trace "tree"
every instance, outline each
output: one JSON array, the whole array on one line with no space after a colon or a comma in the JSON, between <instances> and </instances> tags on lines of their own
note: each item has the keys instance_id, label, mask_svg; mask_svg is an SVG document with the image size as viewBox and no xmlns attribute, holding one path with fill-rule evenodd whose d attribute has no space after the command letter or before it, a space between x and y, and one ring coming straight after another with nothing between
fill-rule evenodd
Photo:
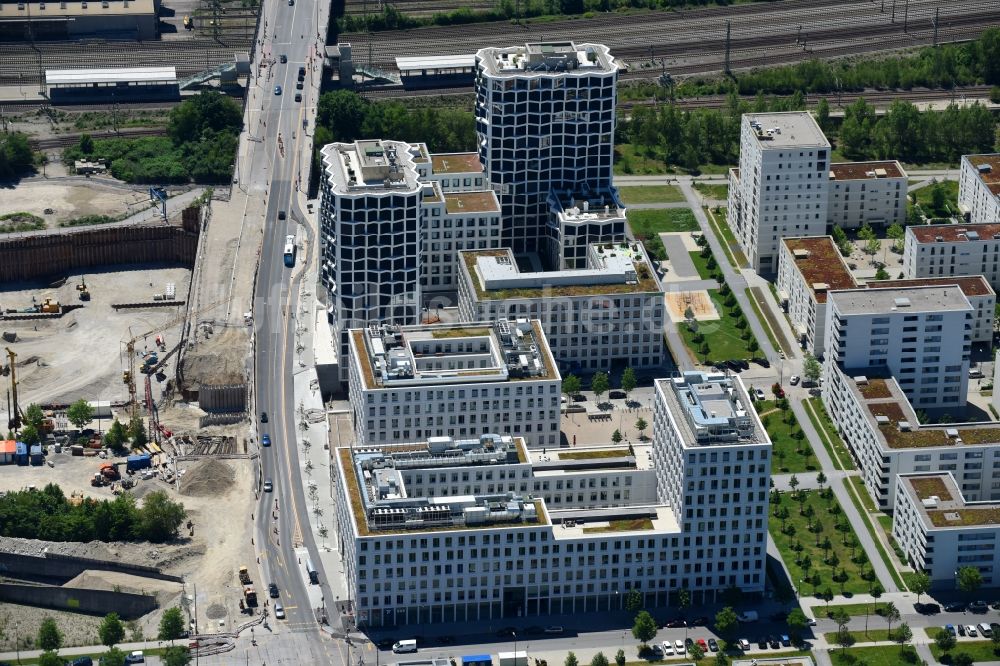
<instances>
[{"instance_id":1,"label":"tree","mask_svg":"<svg viewBox=\"0 0 1000 666\"><path fill-rule=\"evenodd\" d=\"M39 628L37 638L37 644L39 648L45 651L57 651L62 647L63 637L55 620L49 616L43 619Z\"/></svg>"},{"instance_id":2,"label":"tree","mask_svg":"<svg viewBox=\"0 0 1000 666\"><path fill-rule=\"evenodd\" d=\"M835 610L827 615L838 625L838 630L842 631L846 630L851 618L849 614L843 608L835 608Z\"/></svg>"},{"instance_id":3,"label":"tree","mask_svg":"<svg viewBox=\"0 0 1000 666\"><path fill-rule=\"evenodd\" d=\"M159 625L158 636L158 640L173 640L179 638L185 629L185 622L180 607L172 607L163 612Z\"/></svg>"},{"instance_id":4,"label":"tree","mask_svg":"<svg viewBox=\"0 0 1000 666\"><path fill-rule=\"evenodd\" d=\"M800 483L795 474L792 475L789 480L789 486L794 494L796 490Z\"/></svg>"},{"instance_id":5,"label":"tree","mask_svg":"<svg viewBox=\"0 0 1000 666\"><path fill-rule=\"evenodd\" d=\"M36 428L40 428L45 418L44 413L40 406L32 402L26 409L24 415L24 423L32 426Z\"/></svg>"},{"instance_id":6,"label":"tree","mask_svg":"<svg viewBox=\"0 0 1000 666\"><path fill-rule=\"evenodd\" d=\"M46 651L40 655L37 662L38 666L63 666L67 662L54 651Z\"/></svg>"},{"instance_id":7,"label":"tree","mask_svg":"<svg viewBox=\"0 0 1000 666\"><path fill-rule=\"evenodd\" d=\"M574 652L570 651L567 656L564 662L564 666L578 666L578 660Z\"/></svg>"},{"instance_id":8,"label":"tree","mask_svg":"<svg viewBox=\"0 0 1000 666\"><path fill-rule=\"evenodd\" d=\"M922 595L928 593L930 589L931 583L929 575L924 572L917 571L912 575L908 584L910 590L918 595L918 603L920 603L920 599Z\"/></svg>"},{"instance_id":9,"label":"tree","mask_svg":"<svg viewBox=\"0 0 1000 666\"><path fill-rule=\"evenodd\" d=\"M816 479L817 483L820 487L821 492L824 487L824 485L827 481L827 477L821 470L817 475Z\"/></svg>"},{"instance_id":10,"label":"tree","mask_svg":"<svg viewBox=\"0 0 1000 666\"><path fill-rule=\"evenodd\" d=\"M872 585L869 594L873 597L874 601L874 612L878 613L878 600L884 593L884 589L880 583L876 579Z\"/></svg>"},{"instance_id":11,"label":"tree","mask_svg":"<svg viewBox=\"0 0 1000 666\"><path fill-rule=\"evenodd\" d=\"M591 389L595 395L596 399L600 404L601 396L609 390L609 382L607 374L602 372L596 372L591 381Z\"/></svg>"},{"instance_id":12,"label":"tree","mask_svg":"<svg viewBox=\"0 0 1000 666\"><path fill-rule=\"evenodd\" d=\"M616 666L625 666L627 659L625 653L623 649L619 649L615 656L615 660Z\"/></svg>"},{"instance_id":13,"label":"tree","mask_svg":"<svg viewBox=\"0 0 1000 666\"><path fill-rule=\"evenodd\" d=\"M942 653L947 653L957 645L957 639L947 629L941 628L935 635L935 643Z\"/></svg>"},{"instance_id":14,"label":"tree","mask_svg":"<svg viewBox=\"0 0 1000 666\"><path fill-rule=\"evenodd\" d=\"M961 652L952 655L951 664L953 666L972 666L975 662L972 656L967 653Z\"/></svg>"},{"instance_id":15,"label":"tree","mask_svg":"<svg viewBox=\"0 0 1000 666\"><path fill-rule=\"evenodd\" d=\"M724 653L720 651L715 656L714 666L730 666L730 662L728 657Z\"/></svg>"},{"instance_id":16,"label":"tree","mask_svg":"<svg viewBox=\"0 0 1000 666\"><path fill-rule=\"evenodd\" d=\"M814 383L818 382L822 369L821 365L817 359L811 354L806 353L803 363L803 374L807 381Z\"/></svg>"},{"instance_id":17,"label":"tree","mask_svg":"<svg viewBox=\"0 0 1000 666\"><path fill-rule=\"evenodd\" d=\"M879 266L876 271L875 277L875 281L886 280L890 279L890 275L883 266Z\"/></svg>"},{"instance_id":18,"label":"tree","mask_svg":"<svg viewBox=\"0 0 1000 666\"><path fill-rule=\"evenodd\" d=\"M128 438L128 434L122 423L116 417L104 437L104 444L116 452L124 451L125 447L124 445Z\"/></svg>"},{"instance_id":19,"label":"tree","mask_svg":"<svg viewBox=\"0 0 1000 666\"><path fill-rule=\"evenodd\" d=\"M568 374L562 381L562 391L571 402L575 396L578 395L581 389L581 383L580 378L573 374Z\"/></svg>"},{"instance_id":20,"label":"tree","mask_svg":"<svg viewBox=\"0 0 1000 666\"><path fill-rule=\"evenodd\" d=\"M21 430L18 440L30 446L40 443L41 439L39 431L35 426L29 425L25 425Z\"/></svg>"},{"instance_id":21,"label":"tree","mask_svg":"<svg viewBox=\"0 0 1000 666\"><path fill-rule=\"evenodd\" d=\"M841 646L844 651L849 647L855 643L855 639L851 632L845 628L839 630L837 633L836 640L837 644Z\"/></svg>"},{"instance_id":22,"label":"tree","mask_svg":"<svg viewBox=\"0 0 1000 666\"><path fill-rule=\"evenodd\" d=\"M678 592L678 605L681 610L682 615L685 615L686 609L690 607L691 603L691 596L689 591L685 588L681 588Z\"/></svg>"},{"instance_id":23,"label":"tree","mask_svg":"<svg viewBox=\"0 0 1000 666\"><path fill-rule=\"evenodd\" d=\"M887 622L889 635L891 636L892 632L891 630L892 624L900 619L900 612L893 602L888 602L883 610L883 616Z\"/></svg>"},{"instance_id":24,"label":"tree","mask_svg":"<svg viewBox=\"0 0 1000 666\"><path fill-rule=\"evenodd\" d=\"M145 496L142 507L139 511L137 526L137 531L142 538L155 543L161 543L175 537L186 515L186 511L181 503L171 501L165 491L154 491Z\"/></svg>"},{"instance_id":25,"label":"tree","mask_svg":"<svg viewBox=\"0 0 1000 666\"><path fill-rule=\"evenodd\" d=\"M172 110L168 124L168 134L176 145L200 138L205 134L212 135L225 132L237 133L242 126L243 121L241 108L233 99L214 91L206 91L190 98Z\"/></svg>"},{"instance_id":26,"label":"tree","mask_svg":"<svg viewBox=\"0 0 1000 666\"><path fill-rule=\"evenodd\" d=\"M978 568L969 566L964 567L960 567L957 572L956 579L957 585L960 590L970 595L978 590L982 584L982 577Z\"/></svg>"},{"instance_id":27,"label":"tree","mask_svg":"<svg viewBox=\"0 0 1000 666\"><path fill-rule=\"evenodd\" d=\"M98 629L98 632L101 643L106 646L111 647L122 641L125 635L125 627L117 613L109 613L103 619Z\"/></svg>"},{"instance_id":28,"label":"tree","mask_svg":"<svg viewBox=\"0 0 1000 666\"><path fill-rule=\"evenodd\" d=\"M646 611L640 611L636 617L632 632L633 636L643 645L645 645L656 636L657 630L657 624L653 617Z\"/></svg>"},{"instance_id":29,"label":"tree","mask_svg":"<svg viewBox=\"0 0 1000 666\"><path fill-rule=\"evenodd\" d=\"M125 666L125 662L126 656L124 652L117 648L113 647L103 655L100 660L101 666Z\"/></svg>"},{"instance_id":30,"label":"tree","mask_svg":"<svg viewBox=\"0 0 1000 666\"><path fill-rule=\"evenodd\" d=\"M138 448L144 445L147 441L145 425L143 422L141 417L137 416L131 420L128 429L128 434L132 441L133 446Z\"/></svg>"},{"instance_id":31,"label":"tree","mask_svg":"<svg viewBox=\"0 0 1000 666\"><path fill-rule=\"evenodd\" d=\"M26 134L19 132L9 132L0 135L0 178L9 178L32 170L34 154Z\"/></svg>"},{"instance_id":32,"label":"tree","mask_svg":"<svg viewBox=\"0 0 1000 666\"><path fill-rule=\"evenodd\" d=\"M718 634L727 640L731 640L739 628L739 623L738 616L731 607L727 606L716 613L714 625Z\"/></svg>"},{"instance_id":33,"label":"tree","mask_svg":"<svg viewBox=\"0 0 1000 666\"><path fill-rule=\"evenodd\" d=\"M886 229L886 236L893 241L892 246L893 252L902 253L905 239L905 229L900 223L894 223Z\"/></svg>"},{"instance_id":34,"label":"tree","mask_svg":"<svg viewBox=\"0 0 1000 666\"><path fill-rule=\"evenodd\" d=\"M937 182L931 188L931 207L938 216L946 212L947 208L947 193L946 186L941 182Z\"/></svg>"},{"instance_id":35,"label":"tree","mask_svg":"<svg viewBox=\"0 0 1000 666\"><path fill-rule=\"evenodd\" d=\"M619 429L617 429L612 433L611 440L615 445L620 444L623 439L623 437Z\"/></svg>"},{"instance_id":36,"label":"tree","mask_svg":"<svg viewBox=\"0 0 1000 666\"><path fill-rule=\"evenodd\" d=\"M828 131L830 127L830 108L829 103L825 97L819 100L816 109L816 118L819 125L824 131Z\"/></svg>"},{"instance_id":37,"label":"tree","mask_svg":"<svg viewBox=\"0 0 1000 666\"><path fill-rule=\"evenodd\" d=\"M93 420L94 413L94 409L86 400L80 399L68 406L67 413L67 417L77 428L82 430L84 426Z\"/></svg>"},{"instance_id":38,"label":"tree","mask_svg":"<svg viewBox=\"0 0 1000 666\"><path fill-rule=\"evenodd\" d=\"M625 608L630 612L637 612L643 607L643 596L641 592L638 588L633 587L626 592L624 599Z\"/></svg>"},{"instance_id":39,"label":"tree","mask_svg":"<svg viewBox=\"0 0 1000 666\"><path fill-rule=\"evenodd\" d=\"M609 666L609 662L607 658L601 651L595 654L590 663L590 666Z\"/></svg>"},{"instance_id":40,"label":"tree","mask_svg":"<svg viewBox=\"0 0 1000 666\"><path fill-rule=\"evenodd\" d=\"M625 393L627 401L630 393L632 391L637 387L638 381L634 369L628 366L624 371L621 380L621 390Z\"/></svg>"},{"instance_id":41,"label":"tree","mask_svg":"<svg viewBox=\"0 0 1000 666\"><path fill-rule=\"evenodd\" d=\"M704 650L698 643L693 643L688 649L688 653L691 659L697 662L704 658L705 655Z\"/></svg>"},{"instance_id":42,"label":"tree","mask_svg":"<svg viewBox=\"0 0 1000 666\"><path fill-rule=\"evenodd\" d=\"M901 623L896 630L891 636L894 641L900 644L900 649L901 655L904 650L907 643L909 643L913 636L912 631L907 623Z\"/></svg>"},{"instance_id":43,"label":"tree","mask_svg":"<svg viewBox=\"0 0 1000 666\"><path fill-rule=\"evenodd\" d=\"M172 646L165 649L162 656L162 660L165 666L186 666L190 663L191 659L189 648L184 646Z\"/></svg>"},{"instance_id":44,"label":"tree","mask_svg":"<svg viewBox=\"0 0 1000 666\"><path fill-rule=\"evenodd\" d=\"M866 241L865 246L865 252L870 255L875 256L881 249L881 241L877 238L871 238Z\"/></svg>"},{"instance_id":45,"label":"tree","mask_svg":"<svg viewBox=\"0 0 1000 666\"><path fill-rule=\"evenodd\" d=\"M796 608L790 611L786 619L787 624L791 633L797 638L808 629L808 619L804 612L799 608Z\"/></svg>"},{"instance_id":46,"label":"tree","mask_svg":"<svg viewBox=\"0 0 1000 666\"><path fill-rule=\"evenodd\" d=\"M644 439L644 431L648 426L647 422L642 418L640 417L635 424L636 429L638 430L640 435L640 439Z\"/></svg>"},{"instance_id":47,"label":"tree","mask_svg":"<svg viewBox=\"0 0 1000 666\"><path fill-rule=\"evenodd\" d=\"M835 243L843 256L850 256L853 248L846 234L842 228L837 226L833 227L832 236Z\"/></svg>"}]
</instances>

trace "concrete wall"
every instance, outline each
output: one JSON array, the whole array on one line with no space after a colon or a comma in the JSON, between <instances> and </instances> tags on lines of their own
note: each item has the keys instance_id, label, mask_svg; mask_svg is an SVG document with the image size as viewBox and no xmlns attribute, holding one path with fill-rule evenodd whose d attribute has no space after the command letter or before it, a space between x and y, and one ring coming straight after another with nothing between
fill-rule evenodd
<instances>
[{"instance_id":1,"label":"concrete wall","mask_svg":"<svg viewBox=\"0 0 1000 666\"><path fill-rule=\"evenodd\" d=\"M247 405L247 384L237 385L203 385L199 387L198 398L199 405L204 411L214 413L224 413L245 412Z\"/></svg>"},{"instance_id":2,"label":"concrete wall","mask_svg":"<svg viewBox=\"0 0 1000 666\"><path fill-rule=\"evenodd\" d=\"M0 573L5 577L55 582L63 583L88 570L105 570L176 582L184 582L182 577L162 573L156 568L139 565L134 565L62 555L48 554L44 557L9 553L1 553L0 558Z\"/></svg>"},{"instance_id":3,"label":"concrete wall","mask_svg":"<svg viewBox=\"0 0 1000 666\"><path fill-rule=\"evenodd\" d=\"M192 232L173 225L137 226L95 229L0 239L0 282L27 280L62 275L79 268L125 264L178 262L188 266L193 266L199 237L196 226Z\"/></svg>"},{"instance_id":4,"label":"concrete wall","mask_svg":"<svg viewBox=\"0 0 1000 666\"><path fill-rule=\"evenodd\" d=\"M116 611L123 620L136 619L157 608L156 598L152 596L123 593L102 590L80 589L1 583L0 588L0 601L81 613L101 615Z\"/></svg>"}]
</instances>

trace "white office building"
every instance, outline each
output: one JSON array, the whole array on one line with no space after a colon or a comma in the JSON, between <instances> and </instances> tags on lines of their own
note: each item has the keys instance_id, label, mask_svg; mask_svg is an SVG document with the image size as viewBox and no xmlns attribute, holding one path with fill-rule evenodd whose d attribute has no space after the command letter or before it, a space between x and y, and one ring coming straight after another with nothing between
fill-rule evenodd
<instances>
[{"instance_id":1,"label":"white office building","mask_svg":"<svg viewBox=\"0 0 1000 666\"><path fill-rule=\"evenodd\" d=\"M637 369L659 367L663 360L664 296L640 242L617 245L589 245L587 268L546 272L521 272L510 249L461 252L459 264L461 275L458 281L459 312L463 321L539 319L556 362L563 372L610 370L612 366L629 366Z\"/></svg>"},{"instance_id":2,"label":"white office building","mask_svg":"<svg viewBox=\"0 0 1000 666\"><path fill-rule=\"evenodd\" d=\"M958 414L965 407L972 342L971 338L974 310L960 288L950 286L912 287L900 289L856 289L829 292L827 301L826 361L852 376L888 372L897 379L903 391L918 410L951 410Z\"/></svg>"},{"instance_id":3,"label":"white office building","mask_svg":"<svg viewBox=\"0 0 1000 666\"><path fill-rule=\"evenodd\" d=\"M903 259L903 273L906 278L983 275L995 291L1000 283L1000 223L990 224L955 224L913 225L906 228Z\"/></svg>"},{"instance_id":4,"label":"white office building","mask_svg":"<svg viewBox=\"0 0 1000 666\"><path fill-rule=\"evenodd\" d=\"M615 188L608 188L601 192L589 192L585 194L554 191L549 196L550 214L546 247L548 265L557 269L582 269L589 267L589 246L595 243L621 243L626 241L626 209L619 200Z\"/></svg>"},{"instance_id":5,"label":"white office building","mask_svg":"<svg viewBox=\"0 0 1000 666\"><path fill-rule=\"evenodd\" d=\"M357 444L364 446L383 443L409 442L442 436L464 438L489 433L511 434L523 437L530 447L559 447L561 379L540 323L536 320L454 325L405 326L375 325L349 332L349 392Z\"/></svg>"},{"instance_id":6,"label":"white office building","mask_svg":"<svg viewBox=\"0 0 1000 666\"><path fill-rule=\"evenodd\" d=\"M587 196L589 190L600 194L611 189L616 105L616 85L619 66L605 45L555 42L500 48L483 48L476 53L476 118L479 152L486 180L499 197L504 223L501 246L511 247L516 254L536 252L545 258L552 254L546 251L550 214L549 195L554 191L568 191Z\"/></svg>"},{"instance_id":7,"label":"white office building","mask_svg":"<svg viewBox=\"0 0 1000 666\"><path fill-rule=\"evenodd\" d=\"M965 155L961 159L958 201L959 207L967 222L1000 224L1000 154Z\"/></svg>"},{"instance_id":8,"label":"white office building","mask_svg":"<svg viewBox=\"0 0 1000 666\"><path fill-rule=\"evenodd\" d=\"M932 587L942 589L956 589L956 570L965 567L976 567L981 574L984 586L993 587L1000 578L1000 524L997 520L1000 503L967 500L952 472L900 475L891 533L905 554L908 563L929 575Z\"/></svg>"},{"instance_id":9,"label":"white office building","mask_svg":"<svg viewBox=\"0 0 1000 666\"><path fill-rule=\"evenodd\" d=\"M670 585L688 589L696 601L712 602L716 591L735 586L746 592L762 592L765 584L765 566L768 531L768 505L772 446L740 377L689 372L678 378L656 381L653 424L653 459L660 502L674 509L683 537L683 547L669 554L680 565Z\"/></svg>"},{"instance_id":10,"label":"white office building","mask_svg":"<svg viewBox=\"0 0 1000 666\"><path fill-rule=\"evenodd\" d=\"M828 293L833 290L856 288L857 284L832 238L828 236L782 239L779 253L777 286L779 299L787 313L800 345L816 357L822 359L826 350L827 308Z\"/></svg>"},{"instance_id":11,"label":"white office building","mask_svg":"<svg viewBox=\"0 0 1000 666\"><path fill-rule=\"evenodd\" d=\"M806 112L744 114L742 118L739 168L730 171L728 221L752 267L760 274L773 274L777 272L780 238L816 236L825 234L828 216L830 144L811 115Z\"/></svg>"},{"instance_id":12,"label":"white office building","mask_svg":"<svg viewBox=\"0 0 1000 666\"><path fill-rule=\"evenodd\" d=\"M996 293L982 275L961 276L942 278L925 278L873 281L868 281L865 286L875 289L957 285L966 297L973 309L971 339L972 343L991 343L994 331Z\"/></svg>"},{"instance_id":13,"label":"white office building","mask_svg":"<svg viewBox=\"0 0 1000 666\"><path fill-rule=\"evenodd\" d=\"M833 163L830 167L829 182L828 224L847 229L856 229L867 223L871 226L884 228L895 223L906 224L908 183L906 172L898 161Z\"/></svg>"}]
</instances>

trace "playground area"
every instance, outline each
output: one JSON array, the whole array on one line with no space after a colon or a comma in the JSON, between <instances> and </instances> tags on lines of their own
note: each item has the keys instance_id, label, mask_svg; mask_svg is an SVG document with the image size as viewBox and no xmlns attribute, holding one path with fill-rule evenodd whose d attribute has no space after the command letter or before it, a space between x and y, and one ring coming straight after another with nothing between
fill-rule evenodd
<instances>
[{"instance_id":1,"label":"playground area","mask_svg":"<svg viewBox=\"0 0 1000 666\"><path fill-rule=\"evenodd\" d=\"M696 321L708 321L720 319L720 315L707 290L695 290L693 291L681 291L673 292L669 291L665 293L666 304L671 320L677 324L686 321L685 313L689 307Z\"/></svg>"}]
</instances>

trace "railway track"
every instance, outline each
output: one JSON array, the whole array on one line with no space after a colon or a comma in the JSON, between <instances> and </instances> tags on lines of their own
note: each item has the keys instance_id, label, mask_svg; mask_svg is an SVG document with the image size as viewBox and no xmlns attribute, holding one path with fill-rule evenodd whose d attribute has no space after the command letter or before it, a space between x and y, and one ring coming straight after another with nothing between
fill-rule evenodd
<instances>
[{"instance_id":1,"label":"railway track","mask_svg":"<svg viewBox=\"0 0 1000 666\"><path fill-rule=\"evenodd\" d=\"M37 150L42 150L67 147L75 145L83 134L89 134L95 139L126 138L133 138L145 136L166 136L166 127L158 128L124 128L117 132L109 131L72 133L46 139L31 140L32 147Z\"/></svg>"},{"instance_id":2,"label":"railway track","mask_svg":"<svg viewBox=\"0 0 1000 666\"><path fill-rule=\"evenodd\" d=\"M731 23L731 58L735 60L742 54L794 45L799 37L814 50L833 41L856 48L868 43L868 50L897 48L933 40L933 21L938 4L936 0L910 0L906 32L899 11L896 22L880 11L881 4L870 0L848 0L834 4L824 0L784 0L780 3L750 4L677 12L636 12L628 14L608 14L590 18L521 25L499 22L372 33L343 34L339 40L351 42L358 61L366 61L370 52L372 65L394 71L396 55L444 55L468 53L470 44L516 44L528 41L551 40L593 41L607 44L618 58L631 65L652 61L666 61L668 65L692 67L714 56L721 60L725 50L727 20ZM940 5L939 39L963 39L980 34L981 30L1000 21L996 0L968 0Z\"/></svg>"}]
</instances>

